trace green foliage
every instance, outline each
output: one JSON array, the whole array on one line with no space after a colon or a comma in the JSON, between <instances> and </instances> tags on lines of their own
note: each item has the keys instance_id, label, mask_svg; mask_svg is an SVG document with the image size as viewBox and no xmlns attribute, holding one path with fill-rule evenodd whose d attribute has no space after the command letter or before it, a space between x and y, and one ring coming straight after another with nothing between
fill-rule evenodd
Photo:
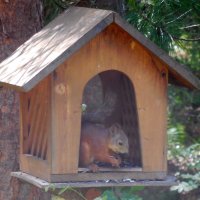
<instances>
[{"instance_id":1,"label":"green foliage","mask_svg":"<svg viewBox=\"0 0 200 200\"><path fill-rule=\"evenodd\" d=\"M175 143L173 147L171 143L168 143L171 145L169 149L169 157L175 166L176 166L180 169L182 173L188 172L193 173L197 173L199 170L200 172L200 145L199 143L195 143L191 145L188 147L184 147L181 143L177 144Z\"/></svg>"},{"instance_id":2,"label":"green foliage","mask_svg":"<svg viewBox=\"0 0 200 200\"><path fill-rule=\"evenodd\" d=\"M63 198L58 196L52 195L51 200L66 200Z\"/></svg>"},{"instance_id":3,"label":"green foliage","mask_svg":"<svg viewBox=\"0 0 200 200\"><path fill-rule=\"evenodd\" d=\"M62 10L60 7L58 7L55 1L56 0L43 0L44 10L44 21L45 25L47 24L55 18Z\"/></svg>"},{"instance_id":4,"label":"green foliage","mask_svg":"<svg viewBox=\"0 0 200 200\"><path fill-rule=\"evenodd\" d=\"M87 200L83 195L81 192L76 189L72 188L74 187L68 186L63 188L59 191L58 195L61 195L65 192L70 191L75 193L84 200Z\"/></svg>"},{"instance_id":5,"label":"green foliage","mask_svg":"<svg viewBox=\"0 0 200 200\"><path fill-rule=\"evenodd\" d=\"M82 113L86 112L87 108L87 105L85 104L83 104L81 105Z\"/></svg>"},{"instance_id":6,"label":"green foliage","mask_svg":"<svg viewBox=\"0 0 200 200\"><path fill-rule=\"evenodd\" d=\"M176 186L171 187L171 190L174 191L176 190L177 191L180 193L187 193L200 187L200 172L199 172L195 174L182 174L180 175L179 173L179 177L180 181L178 185Z\"/></svg>"},{"instance_id":7,"label":"green foliage","mask_svg":"<svg viewBox=\"0 0 200 200\"><path fill-rule=\"evenodd\" d=\"M144 187L140 186L136 186L134 187L126 187L114 188L111 190L109 189L104 191L101 196L95 199L96 200L120 200L118 199L123 200L141 200L143 199L136 194L136 193L144 189Z\"/></svg>"},{"instance_id":8,"label":"green foliage","mask_svg":"<svg viewBox=\"0 0 200 200\"><path fill-rule=\"evenodd\" d=\"M141 32L147 37L160 46L160 47L168 52L174 49L175 45L183 46L182 41L190 41L199 40L200 20L199 14L200 12L200 4L199 0L190 0L192 1L184 0L138 0L127 0L128 13L127 14L127 20L131 23Z\"/></svg>"},{"instance_id":9,"label":"green foliage","mask_svg":"<svg viewBox=\"0 0 200 200\"><path fill-rule=\"evenodd\" d=\"M65 186L67 187L64 187L59 190L58 195L58 196L56 196L54 196L54 199L62 199L59 195L61 195L66 192L67 192L67 191L76 193L76 194L84 200L87 200L80 191L77 190L70 186ZM50 184L49 186L45 187L45 192L52 191L54 191L54 193L56 189L55 184Z\"/></svg>"},{"instance_id":10,"label":"green foliage","mask_svg":"<svg viewBox=\"0 0 200 200\"><path fill-rule=\"evenodd\" d=\"M186 135L184 132L184 126L179 124L178 123L177 127L170 128L168 131L169 139L169 149L168 154L169 158L173 164L174 165L178 168L179 172L175 174L178 180L179 180L179 184L170 188L173 192L175 190L181 193L186 193L191 191L200 187L200 143L195 143L187 147L186 148L184 144L186 139Z\"/></svg>"},{"instance_id":11,"label":"green foliage","mask_svg":"<svg viewBox=\"0 0 200 200\"><path fill-rule=\"evenodd\" d=\"M169 109L170 111L169 116L168 139L168 158L172 164L176 167L178 171L176 174L177 179L179 180L179 184L177 186L173 186L170 190L177 191L180 193L186 193L196 189L200 187L200 139L198 136L196 140L186 133L186 125L191 125L194 121L197 116L191 116L185 111L190 110L194 110L190 107L194 101L194 96L189 94L184 90L177 90L173 87L170 94L170 102L172 102ZM199 105L197 101L194 107L200 107L200 103ZM184 119L181 123L176 121L181 121L181 115ZM183 125L184 120L188 121Z\"/></svg>"},{"instance_id":12,"label":"green foliage","mask_svg":"<svg viewBox=\"0 0 200 200\"><path fill-rule=\"evenodd\" d=\"M177 123L175 127L174 125L168 128L168 143L170 155L174 156L178 154L179 154L179 150L181 146L182 147L185 142L187 137L185 133L185 128L182 124L178 123Z\"/></svg>"},{"instance_id":13,"label":"green foliage","mask_svg":"<svg viewBox=\"0 0 200 200\"><path fill-rule=\"evenodd\" d=\"M45 192L48 192L50 190L55 191L56 187L55 189L55 184L48 184L50 185L45 187Z\"/></svg>"}]
</instances>

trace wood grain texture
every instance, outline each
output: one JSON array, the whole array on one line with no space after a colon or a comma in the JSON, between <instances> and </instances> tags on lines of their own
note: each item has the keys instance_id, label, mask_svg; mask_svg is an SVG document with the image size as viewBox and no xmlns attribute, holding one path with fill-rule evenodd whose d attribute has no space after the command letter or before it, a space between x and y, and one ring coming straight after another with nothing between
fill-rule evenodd
<instances>
[{"instance_id":1,"label":"wood grain texture","mask_svg":"<svg viewBox=\"0 0 200 200\"><path fill-rule=\"evenodd\" d=\"M21 154L29 154L45 160L47 157L47 144L48 136L50 132L50 125L49 127L50 119L50 113L51 115L50 108L51 101L50 90L50 78L46 78L38 85L34 89L27 93L23 93L20 95L21 125Z\"/></svg>"},{"instance_id":2,"label":"wood grain texture","mask_svg":"<svg viewBox=\"0 0 200 200\"><path fill-rule=\"evenodd\" d=\"M51 175L50 163L47 161L42 160L35 157L27 154L21 154L20 157L20 171L26 173L27 173L33 176L38 177L47 181L50 181L51 179L50 175Z\"/></svg>"},{"instance_id":3,"label":"wood grain texture","mask_svg":"<svg viewBox=\"0 0 200 200\"><path fill-rule=\"evenodd\" d=\"M99 181L103 181L108 180L106 181L113 180L117 180L115 181L121 180L132 179L137 181L138 180L164 180L166 177L166 172L143 172L139 171L137 172L111 172L93 173L87 173L69 174L63 174L59 175L59 174L56 175L52 174L51 177L51 182L56 182L81 181L95 181L95 180Z\"/></svg>"},{"instance_id":4,"label":"wood grain texture","mask_svg":"<svg viewBox=\"0 0 200 200\"><path fill-rule=\"evenodd\" d=\"M167 115L166 111L167 101L167 77L168 73L167 66L162 64L158 59L154 57L129 35L116 25L112 24L72 56L52 74L53 85L52 89L53 93L53 119L52 146L53 158L52 163L53 169L52 174L62 174L77 173L78 169L79 150L81 123L81 107L83 91L85 86L89 80L101 72L109 70L116 70L125 74L131 81L135 89L136 103L137 107L140 133L142 161L142 167L144 172L149 172L166 171L166 129Z\"/></svg>"},{"instance_id":5,"label":"wood grain texture","mask_svg":"<svg viewBox=\"0 0 200 200\"><path fill-rule=\"evenodd\" d=\"M40 75L39 79L34 73L27 83L30 88L45 76L51 72L53 72L44 79L35 87L27 93L21 93L21 142L22 146L21 151L21 169L39 176L49 178L49 173L52 174L51 180L56 181L78 180L82 178L94 180L102 176L105 179L104 173L89 175L78 174L79 151L81 127L81 106L84 88L91 79L102 72L114 70L126 75L133 85L135 93L133 98L123 97L123 103L128 111L132 104L136 105L137 111L128 113L128 119L124 119L127 123L132 123L129 119L135 115L139 123L137 128L140 135L140 141L142 172L138 173L129 171L131 178L158 178L161 174L163 179L167 169L166 153L167 93L168 75L176 71L178 80L184 85L193 87L197 87L198 81L194 83L186 71L179 71L180 66L176 67L178 71L167 64L173 61L166 59L161 59L163 52L158 52L157 46L152 46L153 50L150 51L151 44L147 40L143 41L142 35L136 32L131 32L129 28L123 26L118 18L115 18L115 23L111 24L112 12L102 12L96 14L100 14L103 19L96 19L88 24L87 30L83 30L76 38L73 32L78 29L78 24L67 37L72 37L72 41L69 42L69 47L66 47L64 42L54 48L68 49L62 56L54 55L54 59L53 63L46 63L42 71L39 64L35 70ZM131 155L134 155L135 142L134 137L130 131L129 135ZM126 176L128 174L120 172L107 174L110 178L116 175L118 178ZM81 15L86 15L86 18L95 14L91 13L89 8L84 11ZM71 17L77 12L76 8L68 11ZM89 33L83 40L79 41L83 33ZM48 160L48 170L44 172L46 164L45 158ZM66 29L63 29L62 36L59 41L64 38ZM34 156L29 157L22 155L26 153ZM42 160L34 159L35 156L43 159L43 165ZM123 91L129 91L128 86ZM131 36L135 34L136 40ZM24 79L22 73L20 78ZM82 19L81 24L86 20ZM129 127L135 128L132 124ZM78 40L80 44L76 46ZM49 38L54 37L51 34ZM37 60L32 62L36 64ZM96 32L93 34L94 28ZM40 166L42 170L40 173ZM116 25L117 22L120 26Z\"/></svg>"},{"instance_id":6,"label":"wood grain texture","mask_svg":"<svg viewBox=\"0 0 200 200\"><path fill-rule=\"evenodd\" d=\"M173 80L172 84L177 84L182 85L186 87L194 89L194 88L199 89L200 89L200 80L195 76L192 73L185 65L179 63L171 57L163 50L156 45L156 44L152 42L141 33L133 26L129 24L124 20L117 14L115 14L114 22L126 31L136 40L145 48L149 50L148 51L152 53L152 55L157 57L162 63L166 65L169 71L169 74L170 80Z\"/></svg>"},{"instance_id":7,"label":"wood grain texture","mask_svg":"<svg viewBox=\"0 0 200 200\"><path fill-rule=\"evenodd\" d=\"M98 172L135 172L142 171L142 168L138 167L126 168L111 168L113 167L107 168L103 167L99 167ZM89 172L91 171L87 168L78 168L78 172Z\"/></svg>"},{"instance_id":8,"label":"wood grain texture","mask_svg":"<svg viewBox=\"0 0 200 200\"><path fill-rule=\"evenodd\" d=\"M81 110L82 88L81 83L73 76L84 76L76 73L78 71L68 72L75 68L66 62L57 69L52 75L52 173L54 174L73 173L77 172L80 137L81 117Z\"/></svg>"},{"instance_id":9,"label":"wood grain texture","mask_svg":"<svg viewBox=\"0 0 200 200\"><path fill-rule=\"evenodd\" d=\"M25 43L14 52L10 57L0 64L0 82L6 84L11 85L17 89L27 91L34 87L35 85L50 73L60 64L64 61L77 50L80 48L98 33L100 32L108 25L113 21L113 11L100 10L85 8L78 8L72 7L66 11L45 27L39 32L32 37Z\"/></svg>"},{"instance_id":10,"label":"wood grain texture","mask_svg":"<svg viewBox=\"0 0 200 200\"><path fill-rule=\"evenodd\" d=\"M172 77L178 80L179 84L183 85L190 88L200 88L200 81L189 71L170 57L162 50L140 33L131 25L130 25L123 20L115 13L111 11L76 7L72 7L58 17L52 22L32 37L20 47L8 58L0 64L0 83L22 91L27 91L34 87L35 85L59 66L63 62L75 52L97 35L113 22L114 22L120 26L147 49L156 57L166 64Z\"/></svg>"},{"instance_id":11,"label":"wood grain texture","mask_svg":"<svg viewBox=\"0 0 200 200\"><path fill-rule=\"evenodd\" d=\"M78 170L79 150L81 126L81 107L83 92L88 81L99 73L114 70L118 71L126 75L132 83L135 90L135 99L133 103L137 106L138 117L140 134L142 169L139 177L141 178L144 174L152 173L156 178L159 172L166 173L166 118L168 71L166 66L144 48L128 34L115 24L112 24L88 43L65 62L35 88L28 93L21 95L21 99L25 102L22 107L21 116L25 117L24 124L21 125L24 130L24 135L28 142L22 137L21 139L24 146L22 153L27 153L39 157L46 154L43 152L49 152L48 160L50 173L58 179L62 177L61 174L66 174L63 179L75 179L86 175L68 176L67 174L77 174ZM33 161L29 158L30 163L22 156L22 169L32 173L41 175L40 171L40 167L35 160ZM130 137L130 143L134 143L134 137ZM47 149L47 142L52 148ZM135 177L137 173L129 172ZM51 114L47 111L51 109ZM94 180L96 176L92 175ZM117 176L123 176L123 174ZM126 103L131 104L131 102Z\"/></svg>"},{"instance_id":12,"label":"wood grain texture","mask_svg":"<svg viewBox=\"0 0 200 200\"><path fill-rule=\"evenodd\" d=\"M61 182L54 183L54 187L57 188L71 187L76 188L81 188L100 187L114 187L112 186L118 187L125 186L123 187L129 186L127 187L134 186L169 186L176 185L176 178L172 176L168 176L163 180L159 180L153 181L147 180L149 181L141 181L131 180L126 182L114 181L107 182L97 181L83 182L85 181L75 182L71 182L59 183ZM13 172L12 171L11 176L21 179L23 181L25 181L38 187L44 189L52 185L51 184L51 183L35 177L25 173L17 172Z\"/></svg>"},{"instance_id":13,"label":"wood grain texture","mask_svg":"<svg viewBox=\"0 0 200 200\"><path fill-rule=\"evenodd\" d=\"M48 144L51 131L50 130L50 118L51 114L50 109L51 102L50 87L50 77L48 77L42 81L33 89L27 93L20 93L20 113L21 123L20 146L20 170L23 172L29 173L34 176L42 178L46 180L50 180L51 166L51 156L49 151L47 154L47 149L50 149L50 145Z\"/></svg>"}]
</instances>

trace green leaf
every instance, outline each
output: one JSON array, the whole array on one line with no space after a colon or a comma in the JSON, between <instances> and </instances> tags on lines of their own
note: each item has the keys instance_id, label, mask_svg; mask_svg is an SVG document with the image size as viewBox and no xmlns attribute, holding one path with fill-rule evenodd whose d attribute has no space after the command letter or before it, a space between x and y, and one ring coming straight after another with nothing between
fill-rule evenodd
<instances>
[{"instance_id":1,"label":"green leaf","mask_svg":"<svg viewBox=\"0 0 200 200\"><path fill-rule=\"evenodd\" d=\"M70 189L70 187L68 186L63 188L59 191L58 195L59 194L60 195L64 193L66 191Z\"/></svg>"}]
</instances>

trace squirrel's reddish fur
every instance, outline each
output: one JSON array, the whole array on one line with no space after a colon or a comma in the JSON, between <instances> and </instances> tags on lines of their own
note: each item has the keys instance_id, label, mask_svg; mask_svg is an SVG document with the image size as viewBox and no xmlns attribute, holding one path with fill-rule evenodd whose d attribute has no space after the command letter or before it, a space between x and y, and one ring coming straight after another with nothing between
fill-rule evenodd
<instances>
[{"instance_id":1,"label":"squirrel's reddish fur","mask_svg":"<svg viewBox=\"0 0 200 200\"><path fill-rule=\"evenodd\" d=\"M95 161L104 163L108 163L112 165L114 167L119 167L121 163L121 159L118 153L128 153L129 148L128 139L126 135L122 129L119 124L115 124L110 127L111 128L106 128L100 125L90 124L86 124L82 126L81 135L80 150L79 165L82 167L89 167L93 172L98 171L98 166L94 163Z\"/></svg>"}]
</instances>

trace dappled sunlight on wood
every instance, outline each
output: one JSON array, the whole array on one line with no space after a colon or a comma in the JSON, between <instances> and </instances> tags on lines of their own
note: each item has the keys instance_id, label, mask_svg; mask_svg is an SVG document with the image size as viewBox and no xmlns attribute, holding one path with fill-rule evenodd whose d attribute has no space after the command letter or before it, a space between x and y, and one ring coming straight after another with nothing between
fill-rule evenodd
<instances>
[{"instance_id":1,"label":"dappled sunlight on wood","mask_svg":"<svg viewBox=\"0 0 200 200\"><path fill-rule=\"evenodd\" d=\"M87 9L77 9L71 8L57 18L51 23L44 28L43 30L36 34L25 43L21 46L7 59L0 65L0 78L1 82L4 82L18 87L22 87L29 84L28 88L32 88L35 82L36 81L40 80L54 70L56 66L66 59L66 57L72 54L76 49L78 47L82 46L87 40L86 35L90 35L90 30L97 26L98 24L112 13L111 11L93 10L94 11L89 13ZM74 47L73 45L82 38L83 37L85 41L80 43ZM60 58L64 52L65 54L65 58ZM41 72L43 73L38 78L37 76ZM34 83L28 83L31 81Z\"/></svg>"},{"instance_id":2,"label":"dappled sunlight on wood","mask_svg":"<svg viewBox=\"0 0 200 200\"><path fill-rule=\"evenodd\" d=\"M123 29L129 34L152 54L159 58L162 63L167 63L169 70L169 82L185 86L191 88L200 88L200 84L196 77L181 65L174 60L166 53L149 40L132 26L127 23L118 16L118 15L111 11L76 7L72 7L62 14L49 24L43 29L32 37L20 47L8 58L0 64L0 83L22 91L27 91L31 89L54 70L55 70L58 65L62 63L70 56L82 47L99 33L112 23L116 24ZM131 48L134 49L134 45L133 42Z\"/></svg>"}]
</instances>

